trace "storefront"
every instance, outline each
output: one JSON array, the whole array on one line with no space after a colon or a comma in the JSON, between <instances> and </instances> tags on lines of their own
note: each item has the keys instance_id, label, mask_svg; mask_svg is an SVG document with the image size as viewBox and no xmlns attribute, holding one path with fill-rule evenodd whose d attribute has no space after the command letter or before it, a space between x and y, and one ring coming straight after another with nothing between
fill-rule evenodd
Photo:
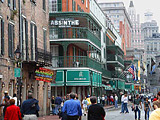
<instances>
[{"instance_id":1,"label":"storefront","mask_svg":"<svg viewBox=\"0 0 160 120\"><path fill-rule=\"evenodd\" d=\"M77 93L80 100L82 100L85 96L90 95L96 95L100 94L100 88L102 85L101 73L87 69L66 69L68 70L60 69L62 70L57 70L56 78L55 83L53 83L51 84L52 88L52 95L57 96L57 95L64 96L72 92L73 92Z\"/></svg>"}]
</instances>

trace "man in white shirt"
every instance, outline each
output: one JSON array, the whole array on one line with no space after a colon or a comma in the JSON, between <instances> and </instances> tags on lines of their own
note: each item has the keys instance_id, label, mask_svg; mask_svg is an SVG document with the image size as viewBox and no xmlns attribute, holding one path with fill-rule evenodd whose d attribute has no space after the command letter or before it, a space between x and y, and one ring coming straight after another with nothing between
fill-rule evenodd
<instances>
[{"instance_id":1,"label":"man in white shirt","mask_svg":"<svg viewBox=\"0 0 160 120\"><path fill-rule=\"evenodd\" d=\"M118 102L118 97L115 93L115 107L117 110L118 106L118 104L117 106Z\"/></svg>"}]
</instances>

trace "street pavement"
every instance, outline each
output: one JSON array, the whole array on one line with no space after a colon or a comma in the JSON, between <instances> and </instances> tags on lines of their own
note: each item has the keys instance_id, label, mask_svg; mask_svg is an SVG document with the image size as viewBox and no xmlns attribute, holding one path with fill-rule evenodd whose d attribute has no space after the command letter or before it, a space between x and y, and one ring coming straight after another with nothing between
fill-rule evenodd
<instances>
[{"instance_id":1,"label":"street pavement","mask_svg":"<svg viewBox=\"0 0 160 120\"><path fill-rule=\"evenodd\" d=\"M114 109L114 107L109 108L105 108L106 114L105 120L135 120L134 117L134 113L135 112L131 111L131 105L128 106L129 112L129 113L124 114L126 113L120 114L120 106L119 109ZM52 116L47 116L41 117L37 120L61 120L57 117L59 116L55 116L51 115ZM146 120L144 118L144 114L145 114L143 109L142 111L141 109L141 120ZM87 117L86 116L82 116L82 120L87 120Z\"/></svg>"},{"instance_id":2,"label":"street pavement","mask_svg":"<svg viewBox=\"0 0 160 120\"><path fill-rule=\"evenodd\" d=\"M124 114L126 113L120 114L120 109L110 111L106 110L106 119L104 120L135 120L134 116L135 114L131 109L130 105L128 108L129 109L129 113ZM141 109L141 120L145 120L144 117L145 114L143 109L142 111Z\"/></svg>"}]
</instances>

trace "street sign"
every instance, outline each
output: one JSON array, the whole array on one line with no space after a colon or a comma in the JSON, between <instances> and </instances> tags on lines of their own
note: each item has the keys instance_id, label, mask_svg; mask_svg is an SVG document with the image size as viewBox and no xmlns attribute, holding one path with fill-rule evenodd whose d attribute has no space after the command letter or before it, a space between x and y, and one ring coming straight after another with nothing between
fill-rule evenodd
<instances>
[{"instance_id":1,"label":"street sign","mask_svg":"<svg viewBox=\"0 0 160 120\"><path fill-rule=\"evenodd\" d=\"M14 77L20 77L21 75L21 69L19 68L14 68Z\"/></svg>"}]
</instances>

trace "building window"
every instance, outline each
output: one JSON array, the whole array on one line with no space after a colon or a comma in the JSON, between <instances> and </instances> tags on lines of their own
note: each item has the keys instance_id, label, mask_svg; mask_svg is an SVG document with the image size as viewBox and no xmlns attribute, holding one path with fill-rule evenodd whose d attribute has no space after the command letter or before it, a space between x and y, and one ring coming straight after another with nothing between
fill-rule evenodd
<instances>
[{"instance_id":1,"label":"building window","mask_svg":"<svg viewBox=\"0 0 160 120\"><path fill-rule=\"evenodd\" d=\"M79 5L76 5L79 7L77 7L79 12L81 12L81 9Z\"/></svg>"},{"instance_id":2,"label":"building window","mask_svg":"<svg viewBox=\"0 0 160 120\"><path fill-rule=\"evenodd\" d=\"M0 55L4 55L4 23L3 19L0 18Z\"/></svg>"},{"instance_id":3,"label":"building window","mask_svg":"<svg viewBox=\"0 0 160 120\"><path fill-rule=\"evenodd\" d=\"M31 40L31 60L36 60L36 56L37 46L37 28L35 24L33 23L31 23L30 26Z\"/></svg>"},{"instance_id":4,"label":"building window","mask_svg":"<svg viewBox=\"0 0 160 120\"><path fill-rule=\"evenodd\" d=\"M46 11L46 0L43 0L43 10Z\"/></svg>"},{"instance_id":5,"label":"building window","mask_svg":"<svg viewBox=\"0 0 160 120\"><path fill-rule=\"evenodd\" d=\"M56 12L57 10L57 0L50 0L50 12Z\"/></svg>"},{"instance_id":6,"label":"building window","mask_svg":"<svg viewBox=\"0 0 160 120\"><path fill-rule=\"evenodd\" d=\"M43 41L44 45L43 43L44 47L44 51L48 50L47 49L47 45L46 36L46 29L43 29Z\"/></svg>"},{"instance_id":7,"label":"building window","mask_svg":"<svg viewBox=\"0 0 160 120\"><path fill-rule=\"evenodd\" d=\"M24 18L22 18L22 49L23 53L22 51L22 56L24 60L28 60L28 48L29 50L28 45L28 23L26 19Z\"/></svg>"},{"instance_id":8,"label":"building window","mask_svg":"<svg viewBox=\"0 0 160 120\"><path fill-rule=\"evenodd\" d=\"M86 0L86 8L88 8L88 0Z\"/></svg>"},{"instance_id":9,"label":"building window","mask_svg":"<svg viewBox=\"0 0 160 120\"><path fill-rule=\"evenodd\" d=\"M75 11L76 11L76 2L73 0L72 3L72 10Z\"/></svg>"},{"instance_id":10,"label":"building window","mask_svg":"<svg viewBox=\"0 0 160 120\"><path fill-rule=\"evenodd\" d=\"M106 58L106 52L104 47L104 58Z\"/></svg>"},{"instance_id":11,"label":"building window","mask_svg":"<svg viewBox=\"0 0 160 120\"><path fill-rule=\"evenodd\" d=\"M8 55L10 58L14 58L14 25L9 23L8 26Z\"/></svg>"},{"instance_id":12,"label":"building window","mask_svg":"<svg viewBox=\"0 0 160 120\"><path fill-rule=\"evenodd\" d=\"M8 0L8 8L9 6L11 10L16 10L16 0Z\"/></svg>"}]
</instances>

